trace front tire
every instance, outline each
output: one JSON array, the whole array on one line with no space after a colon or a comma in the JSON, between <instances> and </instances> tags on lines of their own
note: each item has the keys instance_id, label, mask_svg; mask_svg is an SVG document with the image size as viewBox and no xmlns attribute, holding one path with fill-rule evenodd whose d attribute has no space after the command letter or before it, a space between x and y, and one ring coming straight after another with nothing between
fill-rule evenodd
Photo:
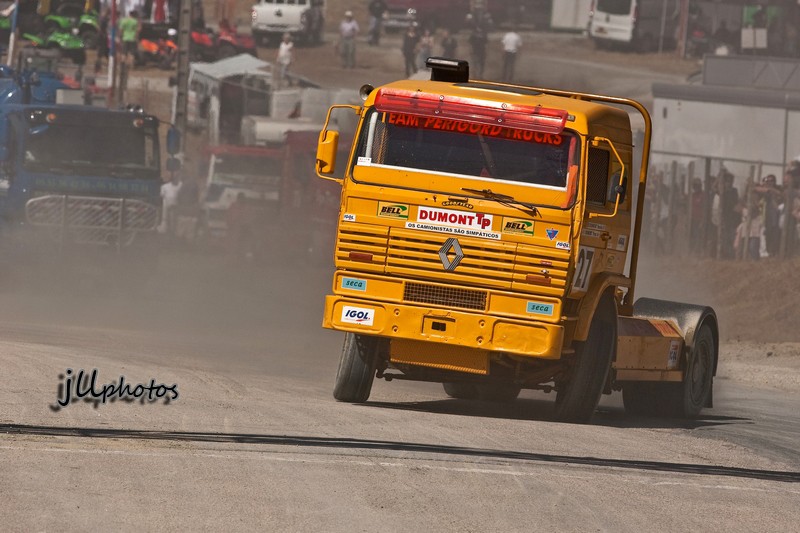
<instances>
[{"instance_id":1,"label":"front tire","mask_svg":"<svg viewBox=\"0 0 800 533\"><path fill-rule=\"evenodd\" d=\"M382 343L380 338L346 333L335 384L333 395L336 400L345 402L358 403L366 402L370 394L376 371Z\"/></svg>"},{"instance_id":2,"label":"front tire","mask_svg":"<svg viewBox=\"0 0 800 533\"><path fill-rule=\"evenodd\" d=\"M589 423L598 404L611 366L611 362L617 346L617 311L612 288L601 297L601 299L593 316L586 342L576 342L576 355L575 364L567 381L559 384L555 406L555 419L562 422L579 423Z\"/></svg>"}]
</instances>

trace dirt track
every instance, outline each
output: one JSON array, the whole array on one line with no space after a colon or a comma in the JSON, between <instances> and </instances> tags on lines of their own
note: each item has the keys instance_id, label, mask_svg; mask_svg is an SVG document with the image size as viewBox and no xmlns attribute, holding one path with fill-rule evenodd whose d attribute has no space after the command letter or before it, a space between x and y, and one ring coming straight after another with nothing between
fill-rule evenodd
<instances>
[{"instance_id":1,"label":"dirt track","mask_svg":"<svg viewBox=\"0 0 800 533\"><path fill-rule=\"evenodd\" d=\"M146 291L97 293L84 284L58 292L36 287L4 293L0 317L0 455L0 520L11 530L83 529L148 530L199 529L369 531L445 531L530 530L531 522L551 530L791 530L797 522L800 473L796 393L757 388L727 378L716 381L716 406L695 422L667 421L625 416L617 395L604 399L592 427L551 422L552 397L526 392L513 406L448 400L438 384L377 382L368 405L337 404L330 396L342 336L320 329L322 295L329 289L329 269L298 264L232 265L221 258L167 253L156 278ZM102 384L124 375L130 382L177 384L181 397L170 405L117 402L96 407L82 401L54 411L59 377L68 368L98 369Z\"/></svg>"}]
</instances>

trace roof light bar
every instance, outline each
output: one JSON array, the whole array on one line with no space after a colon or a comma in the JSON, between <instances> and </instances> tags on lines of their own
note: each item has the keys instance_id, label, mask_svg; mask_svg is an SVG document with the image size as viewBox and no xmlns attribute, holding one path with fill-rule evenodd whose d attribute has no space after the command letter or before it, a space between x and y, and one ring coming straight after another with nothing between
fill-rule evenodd
<instances>
[{"instance_id":1,"label":"roof light bar","mask_svg":"<svg viewBox=\"0 0 800 533\"><path fill-rule=\"evenodd\" d=\"M379 112L390 112L464 121L546 133L559 134L564 130L569 113L565 110L524 105L512 104L462 97L451 97L418 91L389 88L381 88L376 96L375 107Z\"/></svg>"}]
</instances>

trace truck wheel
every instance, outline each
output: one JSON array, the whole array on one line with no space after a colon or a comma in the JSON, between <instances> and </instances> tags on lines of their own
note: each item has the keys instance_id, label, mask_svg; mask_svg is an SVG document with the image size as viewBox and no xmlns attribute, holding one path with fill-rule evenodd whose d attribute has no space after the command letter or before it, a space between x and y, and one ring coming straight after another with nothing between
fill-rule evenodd
<instances>
[{"instance_id":1,"label":"truck wheel","mask_svg":"<svg viewBox=\"0 0 800 533\"><path fill-rule=\"evenodd\" d=\"M611 364L617 341L617 315L616 304L613 298L613 292L607 291L601 298L591 322L588 336L585 342L576 342L576 355L575 364L567 381L559 384L555 405L555 420L574 423L588 423L592 416L599 402Z\"/></svg>"},{"instance_id":2,"label":"truck wheel","mask_svg":"<svg viewBox=\"0 0 800 533\"><path fill-rule=\"evenodd\" d=\"M337 373L333 397L340 401L358 403L366 402L369 397L376 371L379 348L381 344L380 339L375 337L346 333L343 348Z\"/></svg>"},{"instance_id":3,"label":"truck wheel","mask_svg":"<svg viewBox=\"0 0 800 533\"><path fill-rule=\"evenodd\" d=\"M509 403L515 400L519 396L521 389L520 387L513 385L481 384L477 386L478 396L480 400L490 402L505 403Z\"/></svg>"},{"instance_id":4,"label":"truck wheel","mask_svg":"<svg viewBox=\"0 0 800 533\"><path fill-rule=\"evenodd\" d=\"M703 408L708 402L712 389L715 349L714 338L711 327L705 321L698 330L694 343L693 355L688 362L682 384L666 384L666 393L659 397L661 404L659 411L662 415L685 418L693 418L698 416Z\"/></svg>"},{"instance_id":5,"label":"truck wheel","mask_svg":"<svg viewBox=\"0 0 800 533\"><path fill-rule=\"evenodd\" d=\"M712 389L714 354L714 339L711 327L704 323L697 332L693 356L688 363L682 383L642 382L632 382L623 384L623 401L626 411L631 414L683 418L692 418L698 416L702 409L708 402Z\"/></svg>"},{"instance_id":6,"label":"truck wheel","mask_svg":"<svg viewBox=\"0 0 800 533\"><path fill-rule=\"evenodd\" d=\"M478 398L478 388L473 383L462 383L446 382L442 384L445 392L449 397L457 399L473 400Z\"/></svg>"}]
</instances>

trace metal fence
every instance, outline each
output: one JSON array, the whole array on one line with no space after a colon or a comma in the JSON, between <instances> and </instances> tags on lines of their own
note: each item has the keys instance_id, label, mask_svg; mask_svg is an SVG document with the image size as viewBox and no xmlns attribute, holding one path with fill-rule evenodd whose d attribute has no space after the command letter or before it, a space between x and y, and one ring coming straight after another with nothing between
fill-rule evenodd
<instances>
[{"instance_id":1,"label":"metal fence","mask_svg":"<svg viewBox=\"0 0 800 533\"><path fill-rule=\"evenodd\" d=\"M782 258L800 256L800 165L793 162L784 172L775 172L775 166L757 162L727 161L708 158L662 161L652 165L645 201L645 217L643 225L643 246L657 255L671 255L734 260L756 260L767 257Z\"/></svg>"}]
</instances>

